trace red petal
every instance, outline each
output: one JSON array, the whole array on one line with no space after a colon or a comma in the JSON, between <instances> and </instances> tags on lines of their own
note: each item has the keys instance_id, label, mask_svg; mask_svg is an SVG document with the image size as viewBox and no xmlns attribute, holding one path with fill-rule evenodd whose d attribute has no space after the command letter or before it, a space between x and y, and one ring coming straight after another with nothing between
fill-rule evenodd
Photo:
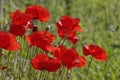
<instances>
[{"instance_id":1,"label":"red petal","mask_svg":"<svg viewBox=\"0 0 120 80\"><path fill-rule=\"evenodd\" d=\"M58 70L60 67L60 63L61 63L59 59L55 58L51 58L48 62L47 67L46 65L46 70L50 72L54 72Z\"/></svg>"},{"instance_id":2,"label":"red petal","mask_svg":"<svg viewBox=\"0 0 120 80\"><path fill-rule=\"evenodd\" d=\"M73 18L74 24L78 24L80 20L79 18Z\"/></svg>"},{"instance_id":3,"label":"red petal","mask_svg":"<svg viewBox=\"0 0 120 80\"><path fill-rule=\"evenodd\" d=\"M34 68L35 69L42 70L46 69L46 63L47 63L49 59L48 55L44 54L37 54L32 60L31 58L31 63Z\"/></svg>"},{"instance_id":4,"label":"red petal","mask_svg":"<svg viewBox=\"0 0 120 80\"><path fill-rule=\"evenodd\" d=\"M28 21L30 21L32 18L32 16L28 14L23 14L21 13L17 14L17 13L13 16L12 23L14 23L16 25L26 25Z\"/></svg>"},{"instance_id":5,"label":"red petal","mask_svg":"<svg viewBox=\"0 0 120 80\"><path fill-rule=\"evenodd\" d=\"M89 51L89 47L87 45L83 45L82 49L85 56L87 56L91 54Z\"/></svg>"},{"instance_id":6,"label":"red petal","mask_svg":"<svg viewBox=\"0 0 120 80\"><path fill-rule=\"evenodd\" d=\"M73 21L71 17L69 16L63 16L61 20L62 25L67 28L70 29L74 28L73 27Z\"/></svg>"},{"instance_id":7,"label":"red petal","mask_svg":"<svg viewBox=\"0 0 120 80\"><path fill-rule=\"evenodd\" d=\"M53 56L59 58L60 60L62 55L65 51L66 52L67 49L63 46L60 45L59 47L54 47L52 48L52 52Z\"/></svg>"},{"instance_id":8,"label":"red petal","mask_svg":"<svg viewBox=\"0 0 120 80\"><path fill-rule=\"evenodd\" d=\"M15 36L6 32L0 32L0 47L5 49L8 50L19 50L20 48L20 46L15 38Z\"/></svg>"},{"instance_id":9,"label":"red petal","mask_svg":"<svg viewBox=\"0 0 120 80\"><path fill-rule=\"evenodd\" d=\"M46 51L51 51L52 47L52 44L51 44L55 37L54 36L54 35L44 31L40 31L42 32L35 32L27 36L26 38L29 44L32 45L36 46ZM45 33L46 33L46 34L45 35Z\"/></svg>"},{"instance_id":10,"label":"red petal","mask_svg":"<svg viewBox=\"0 0 120 80\"><path fill-rule=\"evenodd\" d=\"M74 61L78 56L78 54L74 48L70 49L69 49L64 53L63 54L61 57L61 58L63 65L69 65L73 63Z\"/></svg>"},{"instance_id":11,"label":"red petal","mask_svg":"<svg viewBox=\"0 0 120 80\"><path fill-rule=\"evenodd\" d=\"M86 65L86 59L84 57L80 56L78 56L78 59L77 57L71 65L67 65L67 69L70 69L74 67L85 67Z\"/></svg>"},{"instance_id":12,"label":"red petal","mask_svg":"<svg viewBox=\"0 0 120 80\"><path fill-rule=\"evenodd\" d=\"M28 6L25 12L26 13L32 15L33 19L38 19L43 22L45 22L49 20L50 16L50 14L48 10L40 5L30 5L32 6Z\"/></svg>"},{"instance_id":13,"label":"red petal","mask_svg":"<svg viewBox=\"0 0 120 80\"><path fill-rule=\"evenodd\" d=\"M79 32L83 32L82 27L81 29L80 25L77 25L74 29L74 30Z\"/></svg>"},{"instance_id":14,"label":"red petal","mask_svg":"<svg viewBox=\"0 0 120 80\"><path fill-rule=\"evenodd\" d=\"M96 45L91 44L90 46L89 44L89 50L91 54L96 60L100 61L104 61L108 59L108 57L106 51L100 47Z\"/></svg>"},{"instance_id":15,"label":"red petal","mask_svg":"<svg viewBox=\"0 0 120 80\"><path fill-rule=\"evenodd\" d=\"M11 33L16 36L23 36L26 30L25 29L23 26L15 25L16 24L11 24L10 27L10 33Z\"/></svg>"},{"instance_id":16,"label":"red petal","mask_svg":"<svg viewBox=\"0 0 120 80\"><path fill-rule=\"evenodd\" d=\"M52 53L54 56L55 57L60 58L61 56L61 52L60 48L56 47L53 47L52 49Z\"/></svg>"},{"instance_id":17,"label":"red petal","mask_svg":"<svg viewBox=\"0 0 120 80\"><path fill-rule=\"evenodd\" d=\"M11 13L10 16L13 20L14 16L21 15L23 13L19 10L15 10L17 11Z\"/></svg>"},{"instance_id":18,"label":"red petal","mask_svg":"<svg viewBox=\"0 0 120 80\"><path fill-rule=\"evenodd\" d=\"M85 67L86 65L86 59L84 57L80 56L78 58L79 61L76 61L75 64L76 67Z\"/></svg>"}]
</instances>

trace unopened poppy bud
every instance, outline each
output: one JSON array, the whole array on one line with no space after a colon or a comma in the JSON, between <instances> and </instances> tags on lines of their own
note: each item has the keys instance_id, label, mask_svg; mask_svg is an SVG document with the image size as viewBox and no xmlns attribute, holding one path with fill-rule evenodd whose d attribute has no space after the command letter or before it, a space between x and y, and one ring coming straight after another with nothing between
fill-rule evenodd
<instances>
[{"instance_id":1,"label":"unopened poppy bud","mask_svg":"<svg viewBox=\"0 0 120 80\"><path fill-rule=\"evenodd\" d=\"M7 69L7 68L8 67L4 66L0 69L4 70Z\"/></svg>"},{"instance_id":2,"label":"unopened poppy bud","mask_svg":"<svg viewBox=\"0 0 120 80\"><path fill-rule=\"evenodd\" d=\"M34 25L32 30L33 32L37 32L38 30L38 29L37 25Z\"/></svg>"},{"instance_id":3,"label":"unopened poppy bud","mask_svg":"<svg viewBox=\"0 0 120 80\"><path fill-rule=\"evenodd\" d=\"M50 30L50 26L49 24L46 28L46 31Z\"/></svg>"}]
</instances>

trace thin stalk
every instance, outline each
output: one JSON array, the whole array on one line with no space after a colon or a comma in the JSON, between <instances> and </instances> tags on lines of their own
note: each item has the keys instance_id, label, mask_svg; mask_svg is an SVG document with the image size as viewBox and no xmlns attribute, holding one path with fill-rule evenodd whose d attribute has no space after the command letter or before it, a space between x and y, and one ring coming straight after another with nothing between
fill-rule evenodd
<instances>
[{"instance_id":1,"label":"thin stalk","mask_svg":"<svg viewBox=\"0 0 120 80\"><path fill-rule=\"evenodd\" d=\"M4 16L4 20L3 24L5 25L6 21L5 23L6 14L6 10L7 9L3 8Z\"/></svg>"},{"instance_id":2,"label":"thin stalk","mask_svg":"<svg viewBox=\"0 0 120 80\"><path fill-rule=\"evenodd\" d=\"M43 72L41 71L39 76L39 80L43 80L40 78L42 78Z\"/></svg>"},{"instance_id":3,"label":"thin stalk","mask_svg":"<svg viewBox=\"0 0 120 80\"><path fill-rule=\"evenodd\" d=\"M65 67L62 67L60 71L59 69L58 78L54 80L62 80L63 76L65 75L65 71L66 71Z\"/></svg>"},{"instance_id":4,"label":"thin stalk","mask_svg":"<svg viewBox=\"0 0 120 80\"><path fill-rule=\"evenodd\" d=\"M65 41L67 37L67 33L65 36L64 34L64 38L58 42L58 47L60 45L64 45Z\"/></svg>"},{"instance_id":5,"label":"thin stalk","mask_svg":"<svg viewBox=\"0 0 120 80\"><path fill-rule=\"evenodd\" d=\"M10 62L11 52L9 50L7 57L7 59L6 66L10 68L11 67ZM8 73L8 69L6 69L4 77L6 77Z\"/></svg>"},{"instance_id":6,"label":"thin stalk","mask_svg":"<svg viewBox=\"0 0 120 80\"><path fill-rule=\"evenodd\" d=\"M10 0L8 0L8 4L9 10L9 15L11 12L11 7Z\"/></svg>"},{"instance_id":7,"label":"thin stalk","mask_svg":"<svg viewBox=\"0 0 120 80\"><path fill-rule=\"evenodd\" d=\"M66 75L66 79L64 80L71 80L71 76L70 72L71 74L70 70L67 70Z\"/></svg>"},{"instance_id":8,"label":"thin stalk","mask_svg":"<svg viewBox=\"0 0 120 80\"><path fill-rule=\"evenodd\" d=\"M86 80L88 80L88 78L89 70L93 60L92 56L88 65L88 67L86 73Z\"/></svg>"}]
</instances>

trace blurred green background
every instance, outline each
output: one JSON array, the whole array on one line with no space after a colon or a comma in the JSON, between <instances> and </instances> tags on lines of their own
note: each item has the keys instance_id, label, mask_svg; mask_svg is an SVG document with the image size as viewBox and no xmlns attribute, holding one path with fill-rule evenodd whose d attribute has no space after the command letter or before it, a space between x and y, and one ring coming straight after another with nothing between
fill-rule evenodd
<instances>
[{"instance_id":1,"label":"blurred green background","mask_svg":"<svg viewBox=\"0 0 120 80\"><path fill-rule=\"evenodd\" d=\"M3 29L8 29L8 26L7 26L3 28L4 23L5 24L8 24L10 20L9 15L9 13L14 11L17 9L24 11L27 6L33 4L39 4L45 7L49 10L51 14L51 18L50 19L47 23L43 23L39 22L38 24L40 27L40 29L49 24L50 25L52 26L51 31L55 33L56 33L55 24L63 15L69 15L73 17L79 17L80 19L80 24L84 32L82 33L78 33L78 34L80 37L80 39L88 44L94 43L104 48L107 52L109 56L109 60L105 62L102 63L95 60L93 60L88 77L89 77L89 80L119 80L120 78L120 35L120 0L0 0L0 28ZM82 69L74 69L71 74L73 80L85 80L86 75L85 71L87 70L84 68L80 68ZM80 42L76 45L79 53L82 55L81 47L82 47ZM87 57L88 63L90 57ZM4 9L2 8L5 8L5 16L4 13Z\"/></svg>"}]
</instances>

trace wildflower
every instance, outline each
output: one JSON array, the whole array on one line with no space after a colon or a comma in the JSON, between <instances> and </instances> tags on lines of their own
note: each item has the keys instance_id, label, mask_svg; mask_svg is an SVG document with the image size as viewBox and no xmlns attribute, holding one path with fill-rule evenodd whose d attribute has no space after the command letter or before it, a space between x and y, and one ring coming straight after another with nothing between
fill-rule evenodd
<instances>
[{"instance_id":1,"label":"wildflower","mask_svg":"<svg viewBox=\"0 0 120 80\"><path fill-rule=\"evenodd\" d=\"M33 45L38 47L46 51L51 51L52 45L53 44L51 44L54 39L55 39L54 35L45 31L38 31L40 32L35 32L27 36L26 38L28 42L32 47Z\"/></svg>"},{"instance_id":2,"label":"wildflower","mask_svg":"<svg viewBox=\"0 0 120 80\"><path fill-rule=\"evenodd\" d=\"M45 22L49 20L50 16L50 14L48 10L40 5L30 5L30 7L29 5L25 11L26 14L28 14L32 15L32 19L37 19L41 21L41 22Z\"/></svg>"},{"instance_id":3,"label":"wildflower","mask_svg":"<svg viewBox=\"0 0 120 80\"><path fill-rule=\"evenodd\" d=\"M23 36L25 33L27 28L29 28L31 24L30 22L32 18L32 16L31 15L22 13L20 10L16 10L16 11L10 14L10 16L12 19L12 21L10 27L10 33L11 33L16 36Z\"/></svg>"},{"instance_id":4,"label":"wildflower","mask_svg":"<svg viewBox=\"0 0 120 80\"><path fill-rule=\"evenodd\" d=\"M58 70L60 67L60 61L56 58L49 57L47 54L44 54L40 53L42 54L37 54L32 60L31 58L31 63L34 68L34 69L41 70L46 70L50 72L54 72Z\"/></svg>"},{"instance_id":5,"label":"wildflower","mask_svg":"<svg viewBox=\"0 0 120 80\"><path fill-rule=\"evenodd\" d=\"M97 60L102 62L103 61L107 60L108 59L106 51L100 47L96 45L92 44L88 46L86 45L84 45L82 49L83 49L84 56L85 54L86 56L90 55L96 59Z\"/></svg>"},{"instance_id":6,"label":"wildflower","mask_svg":"<svg viewBox=\"0 0 120 80\"><path fill-rule=\"evenodd\" d=\"M11 13L11 15L10 15L12 19L12 22L10 23L14 23L16 25L23 26L27 24L27 22L31 20L32 18L32 16L28 14L23 13L19 10L14 11L16 12Z\"/></svg>"},{"instance_id":7,"label":"wildflower","mask_svg":"<svg viewBox=\"0 0 120 80\"><path fill-rule=\"evenodd\" d=\"M20 46L15 38L15 36L9 33L3 31L1 32L0 33L0 48L2 48L8 50L19 50L20 48Z\"/></svg>"},{"instance_id":8,"label":"wildflower","mask_svg":"<svg viewBox=\"0 0 120 80\"><path fill-rule=\"evenodd\" d=\"M66 69L70 69L74 67L81 67L86 65L86 59L83 57L78 55L78 54L75 48L68 49L63 46L58 46L60 47L54 47L52 50L52 54L59 59L60 59L62 64L68 68Z\"/></svg>"},{"instance_id":9,"label":"wildflower","mask_svg":"<svg viewBox=\"0 0 120 80\"><path fill-rule=\"evenodd\" d=\"M57 30L60 37L63 38L64 38L66 34L68 36L66 38L72 42L74 44L78 41L78 37L76 36L76 32L82 32L82 30L79 24L78 24L80 20L79 18L72 18L69 16L63 16L60 21L57 22L56 25L58 29Z\"/></svg>"}]
</instances>

